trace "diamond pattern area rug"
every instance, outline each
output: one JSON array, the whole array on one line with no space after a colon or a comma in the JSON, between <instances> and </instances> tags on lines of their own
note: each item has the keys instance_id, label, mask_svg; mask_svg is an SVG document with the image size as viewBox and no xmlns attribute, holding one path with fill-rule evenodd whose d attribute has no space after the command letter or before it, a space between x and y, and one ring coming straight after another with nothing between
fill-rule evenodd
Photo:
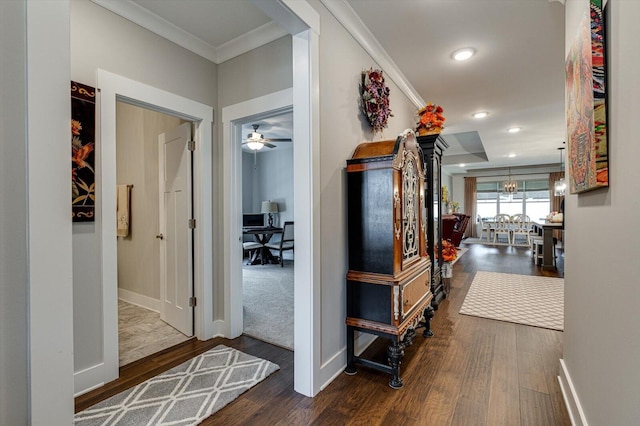
<instances>
[{"instance_id":1,"label":"diamond pattern area rug","mask_svg":"<svg viewBox=\"0 0 640 426\"><path fill-rule=\"evenodd\" d=\"M279 369L278 365L222 345L220 345L172 369L76 414L75 425L89 426L100 425L171 425L180 426L197 424L228 404L240 395Z\"/></svg>"},{"instance_id":2,"label":"diamond pattern area rug","mask_svg":"<svg viewBox=\"0 0 640 426\"><path fill-rule=\"evenodd\" d=\"M473 280L460 310L461 314L498 320L563 331L564 325L564 279L558 278L478 271Z\"/></svg>"}]
</instances>

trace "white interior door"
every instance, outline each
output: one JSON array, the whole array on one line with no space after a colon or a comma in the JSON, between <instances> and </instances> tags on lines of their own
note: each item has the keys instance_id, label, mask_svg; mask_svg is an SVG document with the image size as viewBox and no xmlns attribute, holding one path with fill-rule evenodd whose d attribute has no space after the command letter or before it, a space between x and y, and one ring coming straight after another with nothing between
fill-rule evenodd
<instances>
[{"instance_id":1,"label":"white interior door","mask_svg":"<svg viewBox=\"0 0 640 426\"><path fill-rule=\"evenodd\" d=\"M192 152L188 149L191 138L191 123L185 123L171 131L159 136L159 151L160 231L158 236L161 240L160 262L161 296L161 319L187 336L193 336L193 301L192 236L193 231L190 222L192 218Z\"/></svg>"}]
</instances>

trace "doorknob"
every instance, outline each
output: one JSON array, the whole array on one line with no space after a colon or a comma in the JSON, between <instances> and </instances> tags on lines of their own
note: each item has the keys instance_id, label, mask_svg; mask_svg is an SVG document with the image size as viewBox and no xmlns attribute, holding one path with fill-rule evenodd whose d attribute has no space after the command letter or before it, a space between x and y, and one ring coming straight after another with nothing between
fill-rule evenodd
<instances>
[{"instance_id":1,"label":"doorknob","mask_svg":"<svg viewBox=\"0 0 640 426\"><path fill-rule=\"evenodd\" d=\"M161 240L163 240L164 236L162 233L158 235L156 235L156 239L157 238Z\"/></svg>"}]
</instances>

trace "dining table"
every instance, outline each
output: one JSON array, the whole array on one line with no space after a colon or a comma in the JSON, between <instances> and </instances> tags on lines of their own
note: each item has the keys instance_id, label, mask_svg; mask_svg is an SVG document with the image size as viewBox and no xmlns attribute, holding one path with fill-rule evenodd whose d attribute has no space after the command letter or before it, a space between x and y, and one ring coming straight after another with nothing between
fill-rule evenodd
<instances>
[{"instance_id":1,"label":"dining table","mask_svg":"<svg viewBox=\"0 0 640 426\"><path fill-rule=\"evenodd\" d=\"M555 253L553 241L553 231L557 229L563 229L563 222L553 222L545 220L541 221L532 222L533 227L537 230L538 234L542 236L543 240L543 249L542 266L544 270L552 270L556 269L555 263L554 261Z\"/></svg>"},{"instance_id":2,"label":"dining table","mask_svg":"<svg viewBox=\"0 0 640 426\"><path fill-rule=\"evenodd\" d=\"M265 246L270 240L274 234L282 233L283 229L278 227L262 226L248 226L243 228L243 234L252 235L255 241L261 245L260 249L255 250L250 260L250 265L263 264L278 264L280 261L278 257L273 255L268 247Z\"/></svg>"}]
</instances>

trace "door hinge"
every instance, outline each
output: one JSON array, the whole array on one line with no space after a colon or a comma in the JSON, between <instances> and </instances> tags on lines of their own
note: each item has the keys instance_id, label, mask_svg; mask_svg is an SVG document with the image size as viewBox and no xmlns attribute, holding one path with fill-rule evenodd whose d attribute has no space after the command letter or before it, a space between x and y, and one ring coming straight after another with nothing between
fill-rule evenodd
<instances>
[{"instance_id":1,"label":"door hinge","mask_svg":"<svg viewBox=\"0 0 640 426\"><path fill-rule=\"evenodd\" d=\"M189 307L195 307L197 305L197 301L196 297L190 297L189 300Z\"/></svg>"},{"instance_id":2,"label":"door hinge","mask_svg":"<svg viewBox=\"0 0 640 426\"><path fill-rule=\"evenodd\" d=\"M194 140L190 140L189 142L188 140L188 150L191 151L195 151L195 145L196 145Z\"/></svg>"},{"instance_id":3,"label":"door hinge","mask_svg":"<svg viewBox=\"0 0 640 426\"><path fill-rule=\"evenodd\" d=\"M195 229L196 227L196 219L189 219L188 224L189 229Z\"/></svg>"}]
</instances>

